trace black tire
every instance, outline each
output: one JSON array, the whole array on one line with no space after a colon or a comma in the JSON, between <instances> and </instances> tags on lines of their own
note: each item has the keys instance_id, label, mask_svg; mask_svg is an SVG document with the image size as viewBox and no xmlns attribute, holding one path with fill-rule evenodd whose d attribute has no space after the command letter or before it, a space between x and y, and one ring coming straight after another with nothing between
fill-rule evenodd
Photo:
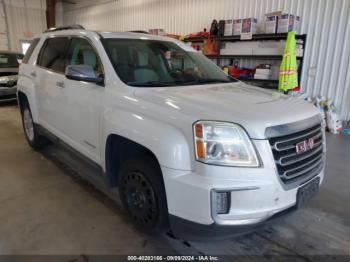
<instances>
[{"instance_id":1,"label":"black tire","mask_svg":"<svg viewBox=\"0 0 350 262\"><path fill-rule=\"evenodd\" d=\"M161 171L157 161L150 157L142 157L140 158L127 160L122 166L119 175L119 180L118 184L120 197L123 205L127 210L135 225L140 231L147 233L164 233L169 228L168 219L168 213L165 189Z\"/></svg>"},{"instance_id":2,"label":"black tire","mask_svg":"<svg viewBox=\"0 0 350 262\"><path fill-rule=\"evenodd\" d=\"M42 149L48 144L48 140L44 137L39 134L38 131L37 125L34 123L29 105L27 101L25 101L21 106L22 125L25 136L28 143L33 149L38 150Z\"/></svg>"}]
</instances>

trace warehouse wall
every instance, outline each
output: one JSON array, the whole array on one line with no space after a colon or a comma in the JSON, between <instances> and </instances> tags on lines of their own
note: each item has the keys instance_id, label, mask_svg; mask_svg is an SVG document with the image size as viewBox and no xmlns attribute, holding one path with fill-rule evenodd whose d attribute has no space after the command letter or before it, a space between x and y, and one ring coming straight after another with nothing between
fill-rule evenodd
<instances>
[{"instance_id":1,"label":"warehouse wall","mask_svg":"<svg viewBox=\"0 0 350 262\"><path fill-rule=\"evenodd\" d=\"M8 39L7 26L7 22L5 12L4 4L3 4L2 0L0 0L0 50L8 50Z\"/></svg>"},{"instance_id":2,"label":"warehouse wall","mask_svg":"<svg viewBox=\"0 0 350 262\"><path fill-rule=\"evenodd\" d=\"M21 40L30 40L34 35L42 33L46 28L46 0L2 0L4 4L0 6L4 6L3 12L6 16L7 20L9 50L22 51L20 43ZM0 13L0 20L1 18L1 11Z\"/></svg>"},{"instance_id":3,"label":"warehouse wall","mask_svg":"<svg viewBox=\"0 0 350 262\"><path fill-rule=\"evenodd\" d=\"M260 21L260 29L263 29L264 13L281 10L302 16L302 32L308 35L303 71L302 86L309 96L322 95L334 100L339 109L343 119L350 119L350 15L350 0L208 0L116 0L112 1L102 0L97 1L87 0L75 0L76 4L64 4L62 11L57 17L61 17L61 22L67 24L79 23L90 29L97 30L116 30L120 31L131 30L146 30L152 28L164 28L168 33L185 34L202 30L204 27L209 28L213 18L217 19L255 17Z\"/></svg>"}]
</instances>

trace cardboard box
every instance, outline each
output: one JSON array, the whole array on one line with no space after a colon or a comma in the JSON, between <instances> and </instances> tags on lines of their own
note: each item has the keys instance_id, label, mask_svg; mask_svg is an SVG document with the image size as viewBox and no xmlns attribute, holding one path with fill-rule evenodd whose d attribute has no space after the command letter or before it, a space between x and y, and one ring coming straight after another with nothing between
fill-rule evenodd
<instances>
[{"instance_id":1,"label":"cardboard box","mask_svg":"<svg viewBox=\"0 0 350 262\"><path fill-rule=\"evenodd\" d=\"M225 20L224 35L225 36L232 36L233 34L233 20L231 19L229 20Z\"/></svg>"},{"instance_id":2,"label":"cardboard box","mask_svg":"<svg viewBox=\"0 0 350 262\"><path fill-rule=\"evenodd\" d=\"M253 52L252 48L232 48L228 49L221 49L220 54L223 55L252 55L253 53Z\"/></svg>"},{"instance_id":3,"label":"cardboard box","mask_svg":"<svg viewBox=\"0 0 350 262\"><path fill-rule=\"evenodd\" d=\"M271 13L265 14L266 18L265 23L265 33L270 34L268 33L273 34L277 33L278 21L279 16L282 15L283 12L281 11L276 11Z\"/></svg>"},{"instance_id":4,"label":"cardboard box","mask_svg":"<svg viewBox=\"0 0 350 262\"><path fill-rule=\"evenodd\" d=\"M165 29L149 29L149 34L156 35L158 35L165 36L166 34L164 30Z\"/></svg>"},{"instance_id":5,"label":"cardboard box","mask_svg":"<svg viewBox=\"0 0 350 262\"><path fill-rule=\"evenodd\" d=\"M242 19L242 29L241 33L247 33L256 34L257 32L257 19L255 18L244 18L246 19Z\"/></svg>"},{"instance_id":6,"label":"cardboard box","mask_svg":"<svg viewBox=\"0 0 350 262\"><path fill-rule=\"evenodd\" d=\"M240 35L242 31L242 19L237 19L233 20L233 35Z\"/></svg>"},{"instance_id":7,"label":"cardboard box","mask_svg":"<svg viewBox=\"0 0 350 262\"><path fill-rule=\"evenodd\" d=\"M221 52L220 50L220 54L225 55L252 55L253 53L253 48L255 48L259 45L258 44L257 42L223 42Z\"/></svg>"},{"instance_id":8,"label":"cardboard box","mask_svg":"<svg viewBox=\"0 0 350 262\"><path fill-rule=\"evenodd\" d=\"M271 72L271 69L263 68L257 68L255 74L259 75L270 76Z\"/></svg>"},{"instance_id":9,"label":"cardboard box","mask_svg":"<svg viewBox=\"0 0 350 262\"><path fill-rule=\"evenodd\" d=\"M282 55L283 53L283 49L281 48L260 48L258 49L253 49L253 55Z\"/></svg>"},{"instance_id":10,"label":"cardboard box","mask_svg":"<svg viewBox=\"0 0 350 262\"><path fill-rule=\"evenodd\" d=\"M259 46L259 42L254 41L250 42L242 42L236 41L238 42L223 42L222 44L222 48L227 49L240 49L249 48L253 49L254 48L258 48Z\"/></svg>"},{"instance_id":11,"label":"cardboard box","mask_svg":"<svg viewBox=\"0 0 350 262\"><path fill-rule=\"evenodd\" d=\"M290 14L283 14L279 16L278 21L277 33L286 33L292 31L296 31L297 35L300 31L300 18L301 17Z\"/></svg>"},{"instance_id":12,"label":"cardboard box","mask_svg":"<svg viewBox=\"0 0 350 262\"><path fill-rule=\"evenodd\" d=\"M269 80L269 78L270 80L269 75L264 75L254 74L254 79Z\"/></svg>"},{"instance_id":13,"label":"cardboard box","mask_svg":"<svg viewBox=\"0 0 350 262\"><path fill-rule=\"evenodd\" d=\"M273 34L277 33L278 21L278 15L274 15L272 16L266 16L265 27L265 33L268 34Z\"/></svg>"}]
</instances>

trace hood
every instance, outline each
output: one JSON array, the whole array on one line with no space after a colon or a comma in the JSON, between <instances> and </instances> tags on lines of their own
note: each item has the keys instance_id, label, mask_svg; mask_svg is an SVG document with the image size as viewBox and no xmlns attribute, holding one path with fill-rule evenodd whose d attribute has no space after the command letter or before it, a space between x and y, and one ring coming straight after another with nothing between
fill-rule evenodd
<instances>
[{"instance_id":1,"label":"hood","mask_svg":"<svg viewBox=\"0 0 350 262\"><path fill-rule=\"evenodd\" d=\"M19 69L17 68L0 68L0 77L7 76L11 76L18 75Z\"/></svg>"},{"instance_id":2,"label":"hood","mask_svg":"<svg viewBox=\"0 0 350 262\"><path fill-rule=\"evenodd\" d=\"M265 129L268 127L301 121L314 116L318 114L317 108L302 99L284 95L277 92L251 86L240 82L227 84L205 85L175 87L155 88L137 88L135 94L138 98L150 103L158 105L158 109L164 114L170 111L172 115L177 114L190 118L194 122L200 120L208 120L225 121L239 124L246 129L251 138L256 139L265 139Z\"/></svg>"}]
</instances>

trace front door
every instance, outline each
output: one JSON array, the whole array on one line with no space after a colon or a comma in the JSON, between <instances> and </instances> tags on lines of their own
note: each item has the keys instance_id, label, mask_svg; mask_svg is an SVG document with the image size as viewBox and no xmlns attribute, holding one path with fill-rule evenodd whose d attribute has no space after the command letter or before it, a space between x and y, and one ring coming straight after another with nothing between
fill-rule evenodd
<instances>
[{"instance_id":1,"label":"front door","mask_svg":"<svg viewBox=\"0 0 350 262\"><path fill-rule=\"evenodd\" d=\"M72 80L65 78L64 82L64 86L65 97L61 112L60 112L65 119L64 132L72 141L73 145L82 153L97 163L100 163L100 143L99 139L100 135L100 118L103 106L102 100L105 89L103 86L87 82ZM73 37L66 57L66 66L71 65L88 65L92 67L97 75L103 74L103 67L97 52L90 41L85 38L77 37Z\"/></svg>"}]
</instances>

